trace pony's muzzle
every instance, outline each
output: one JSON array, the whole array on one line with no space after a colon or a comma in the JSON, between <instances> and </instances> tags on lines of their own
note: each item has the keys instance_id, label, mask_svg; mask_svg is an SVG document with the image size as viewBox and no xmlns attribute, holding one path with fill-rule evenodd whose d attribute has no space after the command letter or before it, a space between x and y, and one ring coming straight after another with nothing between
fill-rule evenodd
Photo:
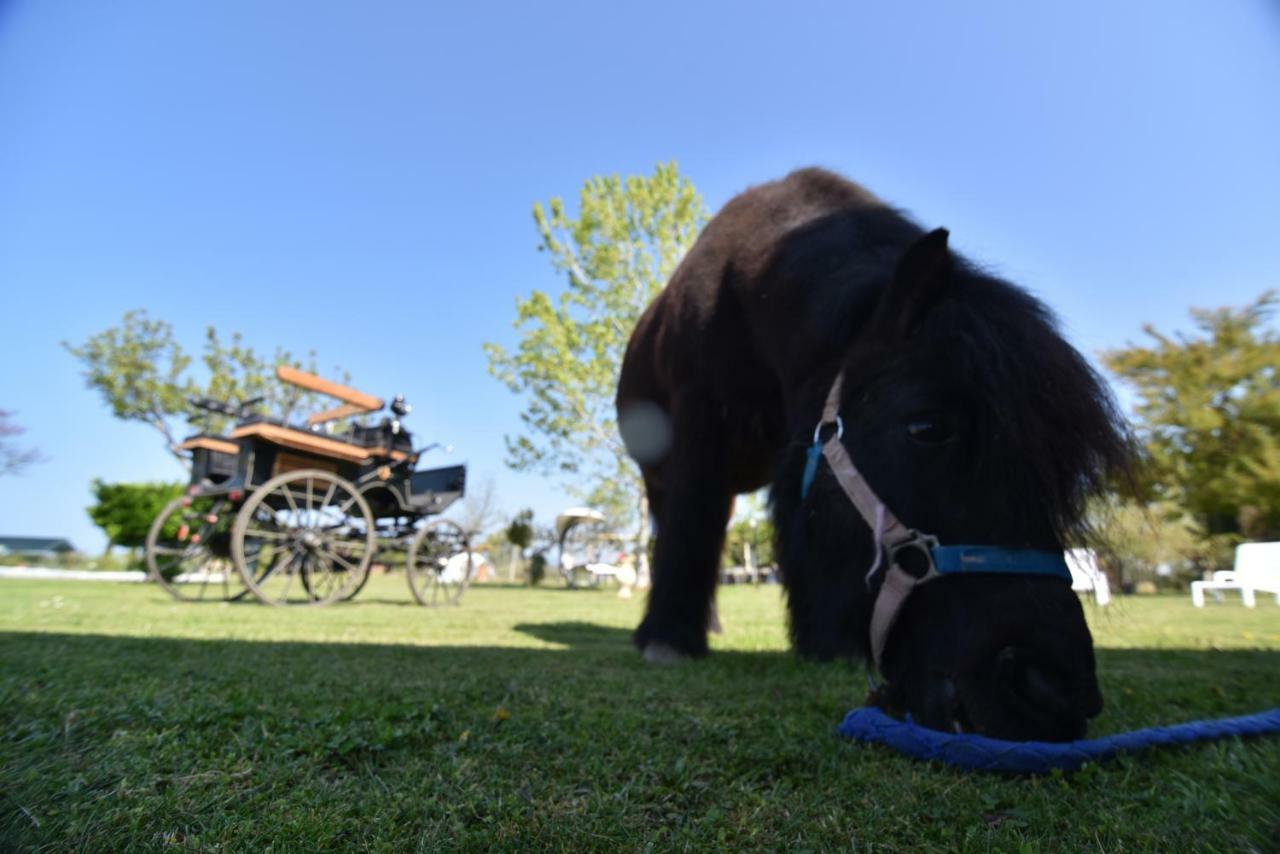
<instances>
[{"instance_id":1,"label":"pony's muzzle","mask_svg":"<svg viewBox=\"0 0 1280 854\"><path fill-rule=\"evenodd\" d=\"M886 709L912 713L918 723L942 731L975 733L1008 740L1069 741L1084 737L1089 719L1097 716L1102 709L1091 639L1079 602L1068 586L1054 579L974 577L934 581L917 588L890 640L884 671L889 690L885 693Z\"/></svg>"},{"instance_id":2,"label":"pony's muzzle","mask_svg":"<svg viewBox=\"0 0 1280 854\"><path fill-rule=\"evenodd\" d=\"M1055 665L1049 657L1031 648L1020 646L1007 646L997 653L993 669L1004 688L1011 696L1010 703L1014 708L1025 707L1027 720L1041 720L1056 741L1084 738L1088 720L1097 716L1102 710L1103 702L1093 670L1065 670Z\"/></svg>"},{"instance_id":3,"label":"pony's muzzle","mask_svg":"<svg viewBox=\"0 0 1280 854\"><path fill-rule=\"evenodd\" d=\"M1010 646L1002 649L982 669L987 675L977 678L971 675L933 672L918 714L921 723L934 729L959 733L978 733L992 737L1019 740L1070 741L1085 737L1088 720L1098 715L1102 708L1102 698L1092 674L1066 672L1056 667L1027 647Z\"/></svg>"}]
</instances>

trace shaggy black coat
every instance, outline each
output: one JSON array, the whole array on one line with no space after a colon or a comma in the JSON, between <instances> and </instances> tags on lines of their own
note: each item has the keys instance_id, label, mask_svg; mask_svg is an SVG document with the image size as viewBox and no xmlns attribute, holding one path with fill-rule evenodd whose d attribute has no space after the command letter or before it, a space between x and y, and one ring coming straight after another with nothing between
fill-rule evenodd
<instances>
[{"instance_id":1,"label":"shaggy black coat","mask_svg":"<svg viewBox=\"0 0 1280 854\"><path fill-rule=\"evenodd\" d=\"M698 656L707 651L706 629L732 496L769 485L794 646L801 655L820 659L863 656L876 584L864 580L874 558L872 535L823 464L807 498L799 493L804 457L832 380L843 369L844 444L872 487L906 524L949 543L1060 550L1081 531L1084 501L1129 459L1129 441L1104 383L1057 331L1048 309L1021 289L986 273L949 251L946 231L928 232L862 188L827 171L807 169L738 195L714 218L637 325L625 357L617 395L620 428L642 471L656 526L653 585L635 643L651 657ZM879 698L931 724L1023 738L1075 738L1100 707L1090 636L1075 594L1053 578L945 578L913 593L891 636L883 672L890 688Z\"/></svg>"}]
</instances>

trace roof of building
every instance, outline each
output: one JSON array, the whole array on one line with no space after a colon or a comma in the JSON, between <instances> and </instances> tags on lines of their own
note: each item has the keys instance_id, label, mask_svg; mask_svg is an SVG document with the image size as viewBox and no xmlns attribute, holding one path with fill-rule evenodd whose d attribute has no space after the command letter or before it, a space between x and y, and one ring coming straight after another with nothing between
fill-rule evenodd
<instances>
[{"instance_id":1,"label":"roof of building","mask_svg":"<svg viewBox=\"0 0 1280 854\"><path fill-rule=\"evenodd\" d=\"M73 545L66 538L42 537L20 537L0 536L0 553L30 553L53 552L70 552L75 550Z\"/></svg>"}]
</instances>

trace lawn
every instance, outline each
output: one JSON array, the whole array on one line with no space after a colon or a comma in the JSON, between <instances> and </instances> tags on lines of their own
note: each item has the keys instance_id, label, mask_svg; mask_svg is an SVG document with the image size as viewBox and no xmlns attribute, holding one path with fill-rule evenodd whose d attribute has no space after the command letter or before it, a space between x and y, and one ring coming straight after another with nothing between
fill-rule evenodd
<instances>
[{"instance_id":1,"label":"lawn","mask_svg":"<svg viewBox=\"0 0 1280 854\"><path fill-rule=\"evenodd\" d=\"M175 846L197 850L704 849L1275 850L1280 847L1280 739L1227 741L1124 758L1076 773L1031 779L971 776L836 739L832 728L863 696L864 677L855 667L801 663L788 654L778 588L727 588L719 599L724 630L708 660L672 668L646 667L628 644L643 602L620 600L610 592L473 587L459 607L434 611L412 606L399 580L377 579L356 602L326 609L271 609L253 604L181 605L151 586L58 582L0 581L0 849L113 850ZM1234 601L1196 611L1184 597L1125 598L1091 613L1107 707L1093 734L1280 706L1280 611L1267 596L1250 612Z\"/></svg>"}]
</instances>

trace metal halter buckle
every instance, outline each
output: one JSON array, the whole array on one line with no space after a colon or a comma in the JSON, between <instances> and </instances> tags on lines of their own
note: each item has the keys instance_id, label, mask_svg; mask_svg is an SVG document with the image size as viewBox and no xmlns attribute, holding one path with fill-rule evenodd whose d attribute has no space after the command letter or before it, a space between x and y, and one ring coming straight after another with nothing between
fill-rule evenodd
<instances>
[{"instance_id":1,"label":"metal halter buckle","mask_svg":"<svg viewBox=\"0 0 1280 854\"><path fill-rule=\"evenodd\" d=\"M823 427L833 423L836 427L835 438L840 439L843 435L843 422L841 417L837 415L834 422L820 421L815 428L813 436L814 444L822 444L821 433Z\"/></svg>"},{"instance_id":2,"label":"metal halter buckle","mask_svg":"<svg viewBox=\"0 0 1280 854\"><path fill-rule=\"evenodd\" d=\"M889 566L899 568L918 581L922 581L932 576L938 575L932 552L939 544L938 538L912 529L909 538L888 548ZM920 558L910 558L905 562L899 558L910 550L919 554Z\"/></svg>"}]
</instances>

